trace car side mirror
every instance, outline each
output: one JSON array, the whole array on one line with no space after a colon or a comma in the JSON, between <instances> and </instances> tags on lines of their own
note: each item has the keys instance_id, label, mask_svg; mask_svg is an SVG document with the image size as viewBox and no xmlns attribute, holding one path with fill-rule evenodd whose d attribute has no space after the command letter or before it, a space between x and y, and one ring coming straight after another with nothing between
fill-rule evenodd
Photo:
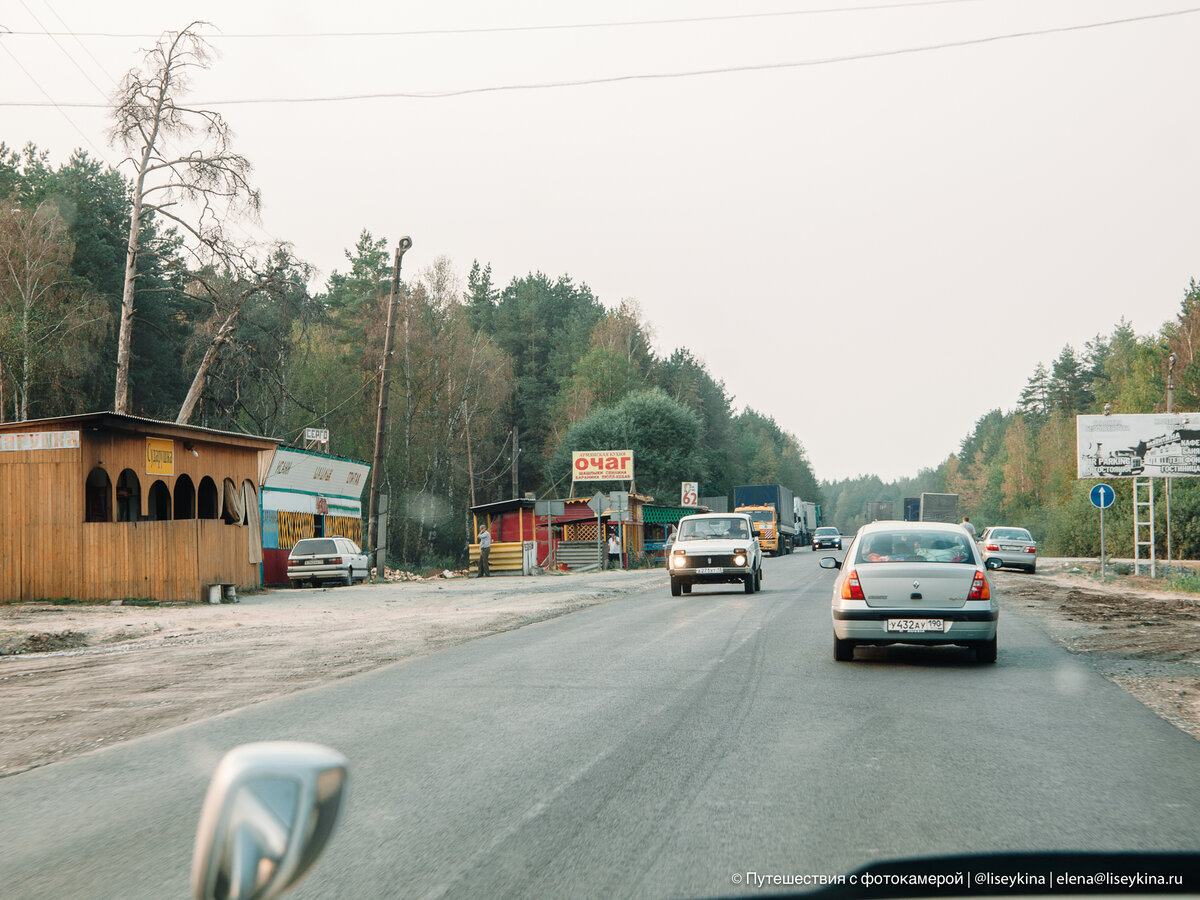
<instances>
[{"instance_id":1,"label":"car side mirror","mask_svg":"<svg viewBox=\"0 0 1200 900\"><path fill-rule=\"evenodd\" d=\"M990 570L997 570L1001 568L1003 564L1002 558L997 557L988 557L985 562L985 567Z\"/></svg>"},{"instance_id":2,"label":"car side mirror","mask_svg":"<svg viewBox=\"0 0 1200 900\"><path fill-rule=\"evenodd\" d=\"M840 569L842 565L840 561L834 557L824 557L819 560L820 567L827 569Z\"/></svg>"},{"instance_id":3,"label":"car side mirror","mask_svg":"<svg viewBox=\"0 0 1200 900\"><path fill-rule=\"evenodd\" d=\"M192 893L194 900L265 900L278 896L301 879L316 861L333 831L345 792L347 762L344 756L330 748L310 743L278 741L247 744L232 749L220 762L207 791L198 826L191 873Z\"/></svg>"}]
</instances>

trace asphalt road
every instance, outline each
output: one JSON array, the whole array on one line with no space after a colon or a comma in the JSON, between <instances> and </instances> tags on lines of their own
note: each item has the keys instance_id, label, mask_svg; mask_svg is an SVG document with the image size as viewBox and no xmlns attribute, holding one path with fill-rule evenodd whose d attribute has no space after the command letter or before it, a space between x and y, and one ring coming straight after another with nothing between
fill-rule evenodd
<instances>
[{"instance_id":1,"label":"asphalt road","mask_svg":"<svg viewBox=\"0 0 1200 900\"><path fill-rule=\"evenodd\" d=\"M1001 618L999 663L978 667L969 652L955 648L859 650L855 663L833 662L827 593L833 574L817 567L818 554L805 550L768 562L761 594L713 586L671 599L665 573L660 588L0 780L0 897L185 897L195 823L208 777L221 753L240 742L268 739L308 739L339 748L351 760L350 800L330 849L292 897L701 897L763 893L734 884L734 874L832 875L881 858L1001 850L1090 849L1195 849L1200 825L1200 743L1166 723L1006 609Z\"/></svg>"}]
</instances>

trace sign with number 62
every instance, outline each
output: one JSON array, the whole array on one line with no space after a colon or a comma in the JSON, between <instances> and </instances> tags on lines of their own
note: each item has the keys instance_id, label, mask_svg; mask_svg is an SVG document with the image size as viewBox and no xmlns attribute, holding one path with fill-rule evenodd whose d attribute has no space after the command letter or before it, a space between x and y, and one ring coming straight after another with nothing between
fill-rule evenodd
<instances>
[{"instance_id":1,"label":"sign with number 62","mask_svg":"<svg viewBox=\"0 0 1200 900\"><path fill-rule=\"evenodd\" d=\"M681 507L695 508L699 505L698 498L698 482L682 482L681 499Z\"/></svg>"}]
</instances>

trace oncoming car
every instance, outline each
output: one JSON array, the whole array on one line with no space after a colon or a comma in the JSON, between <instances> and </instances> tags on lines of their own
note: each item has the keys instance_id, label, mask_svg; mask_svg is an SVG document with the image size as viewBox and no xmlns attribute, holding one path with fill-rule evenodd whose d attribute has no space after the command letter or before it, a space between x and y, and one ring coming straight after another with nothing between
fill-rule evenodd
<instances>
[{"instance_id":1,"label":"oncoming car","mask_svg":"<svg viewBox=\"0 0 1200 900\"><path fill-rule=\"evenodd\" d=\"M958 525L929 522L875 522L860 528L842 562L831 556L820 559L821 567L840 570L833 584L831 609L834 634L834 658L839 661L852 661L855 647L864 645L917 644L955 644L974 649L977 662L991 663L996 661L998 612L978 546L965 529Z\"/></svg>"},{"instance_id":2,"label":"oncoming car","mask_svg":"<svg viewBox=\"0 0 1200 900\"><path fill-rule=\"evenodd\" d=\"M674 544L667 558L672 597L691 592L694 584L742 583L746 594L760 590L762 577L762 551L749 516L743 513L685 515L679 522Z\"/></svg>"},{"instance_id":3,"label":"oncoming car","mask_svg":"<svg viewBox=\"0 0 1200 900\"><path fill-rule=\"evenodd\" d=\"M1037 546L1029 531L1025 528L1004 526L994 526L985 530L979 539L984 548L985 560L998 559L1005 566L1021 568L1030 573L1036 572Z\"/></svg>"},{"instance_id":4,"label":"oncoming car","mask_svg":"<svg viewBox=\"0 0 1200 900\"><path fill-rule=\"evenodd\" d=\"M292 547L288 558L287 575L293 587L299 587L306 581L316 586L321 583L328 582L350 585L355 581L366 581L370 573L368 558L352 539L334 536L330 537L301 539Z\"/></svg>"},{"instance_id":5,"label":"oncoming car","mask_svg":"<svg viewBox=\"0 0 1200 900\"><path fill-rule=\"evenodd\" d=\"M820 548L834 548L840 551L843 547L842 540L840 532L838 528L830 526L823 526L816 529L813 534L812 543L812 550L815 551Z\"/></svg>"}]
</instances>

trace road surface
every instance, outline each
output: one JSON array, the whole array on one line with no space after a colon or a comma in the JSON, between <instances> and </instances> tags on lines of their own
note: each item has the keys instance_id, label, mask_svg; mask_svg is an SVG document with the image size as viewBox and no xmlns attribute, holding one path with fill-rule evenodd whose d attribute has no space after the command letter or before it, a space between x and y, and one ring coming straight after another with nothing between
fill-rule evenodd
<instances>
[{"instance_id":1,"label":"road surface","mask_svg":"<svg viewBox=\"0 0 1200 900\"><path fill-rule=\"evenodd\" d=\"M915 855L1033 849L1195 849L1200 819L1200 743L1162 720L1005 607L996 666L976 666L969 651L955 648L859 649L855 663L833 662L827 592L833 577L811 552L767 560L762 593L715 585L672 599L664 573L661 587L0 780L0 893L11 898L185 896L196 819L208 777L222 752L242 742L267 739L307 739L337 747L351 760L350 795L340 827L324 857L292 897L706 897L752 892L735 875L836 875L877 859Z\"/></svg>"}]
</instances>

